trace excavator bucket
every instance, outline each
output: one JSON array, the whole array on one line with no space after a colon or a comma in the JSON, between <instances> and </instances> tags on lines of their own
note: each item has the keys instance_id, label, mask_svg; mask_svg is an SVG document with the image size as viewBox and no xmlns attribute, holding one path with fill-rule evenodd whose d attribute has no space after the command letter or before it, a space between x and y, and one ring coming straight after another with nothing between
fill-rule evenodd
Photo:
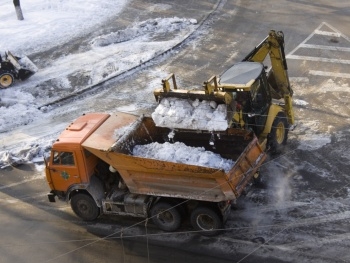
<instances>
[{"instance_id":1,"label":"excavator bucket","mask_svg":"<svg viewBox=\"0 0 350 263\"><path fill-rule=\"evenodd\" d=\"M179 129L212 130L224 130L228 128L232 119L235 107L233 98L231 93L220 91L217 84L217 79L215 75L211 79L204 83L204 89L198 90L194 90L178 89L174 74L170 74L167 78L162 80L162 88L156 89L154 92L155 97L159 104L152 116L157 126Z\"/></svg>"}]
</instances>

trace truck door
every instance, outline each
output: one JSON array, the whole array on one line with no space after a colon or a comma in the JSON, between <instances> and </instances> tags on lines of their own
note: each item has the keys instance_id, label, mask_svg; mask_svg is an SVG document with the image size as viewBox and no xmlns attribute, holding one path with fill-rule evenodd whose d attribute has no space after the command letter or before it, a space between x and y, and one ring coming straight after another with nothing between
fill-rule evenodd
<instances>
[{"instance_id":1,"label":"truck door","mask_svg":"<svg viewBox=\"0 0 350 263\"><path fill-rule=\"evenodd\" d=\"M80 183L81 181L75 155L74 152L64 151L59 151L55 150L51 153L51 157L48 169L49 174L50 173L52 185L53 185L55 190L60 191L66 191L71 185Z\"/></svg>"}]
</instances>

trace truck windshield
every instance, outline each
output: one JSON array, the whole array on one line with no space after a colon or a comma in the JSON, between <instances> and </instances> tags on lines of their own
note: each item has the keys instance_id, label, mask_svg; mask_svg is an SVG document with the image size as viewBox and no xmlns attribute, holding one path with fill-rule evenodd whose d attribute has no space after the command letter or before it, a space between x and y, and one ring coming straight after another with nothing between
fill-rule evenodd
<instances>
[{"instance_id":1,"label":"truck windshield","mask_svg":"<svg viewBox=\"0 0 350 263\"><path fill-rule=\"evenodd\" d=\"M62 152L54 151L53 154L53 164L56 165L65 165L74 166L75 164L74 160L74 156L72 152Z\"/></svg>"}]
</instances>

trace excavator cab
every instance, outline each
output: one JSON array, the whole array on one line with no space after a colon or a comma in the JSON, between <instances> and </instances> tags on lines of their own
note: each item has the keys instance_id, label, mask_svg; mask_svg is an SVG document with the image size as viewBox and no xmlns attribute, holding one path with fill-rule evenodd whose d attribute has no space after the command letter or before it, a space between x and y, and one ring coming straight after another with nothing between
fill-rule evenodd
<instances>
[{"instance_id":1,"label":"excavator cab","mask_svg":"<svg viewBox=\"0 0 350 263\"><path fill-rule=\"evenodd\" d=\"M247 126L254 131L257 136L262 132L265 123L272 98L268 88L266 73L263 64L256 62L241 62L234 65L221 75L218 86L220 90L227 92L233 92L236 103L236 112L234 116L232 125L238 127L243 128L243 126Z\"/></svg>"}]
</instances>

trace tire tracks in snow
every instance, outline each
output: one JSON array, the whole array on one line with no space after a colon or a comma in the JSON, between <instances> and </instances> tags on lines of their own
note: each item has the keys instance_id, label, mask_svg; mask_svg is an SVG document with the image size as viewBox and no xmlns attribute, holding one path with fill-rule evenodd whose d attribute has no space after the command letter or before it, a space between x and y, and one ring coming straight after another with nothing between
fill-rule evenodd
<instances>
[{"instance_id":1,"label":"tire tracks in snow","mask_svg":"<svg viewBox=\"0 0 350 263\"><path fill-rule=\"evenodd\" d=\"M113 79L122 79L131 75L142 69L152 65L159 61L164 60L166 56L183 48L189 43L197 38L201 35L205 28L215 16L215 12L222 8L226 1L227 0L218 0L213 9L201 20L196 29L183 38L180 42L151 58L135 66L125 70L116 74L113 74L102 80L96 83L89 85L85 88L78 91L72 93L66 96L41 105L37 108L40 109L50 106L60 106L87 93L97 89L107 82Z\"/></svg>"}]
</instances>

